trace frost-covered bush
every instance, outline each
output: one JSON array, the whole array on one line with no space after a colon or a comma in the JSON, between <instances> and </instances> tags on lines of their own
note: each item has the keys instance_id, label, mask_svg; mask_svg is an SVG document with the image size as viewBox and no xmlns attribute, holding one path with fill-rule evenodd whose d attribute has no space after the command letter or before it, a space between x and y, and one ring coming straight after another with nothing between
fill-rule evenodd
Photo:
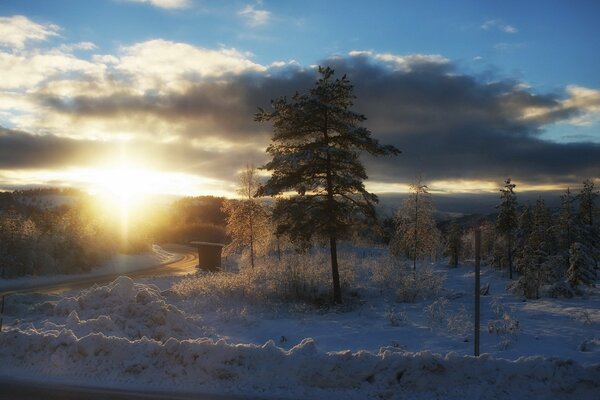
<instances>
[{"instance_id":1,"label":"frost-covered bush","mask_svg":"<svg viewBox=\"0 0 600 400\"><path fill-rule=\"evenodd\" d=\"M500 340L498 346L499 350L506 350L517 336L520 329L519 321L513 317L507 308L503 305L498 297L494 297L491 302L492 309L496 316L496 319L488 321L487 325L489 334L496 334Z\"/></svg>"},{"instance_id":2,"label":"frost-covered bush","mask_svg":"<svg viewBox=\"0 0 600 400\"><path fill-rule=\"evenodd\" d=\"M422 300L436 298L443 286L444 278L431 267L426 265L419 268L415 271L409 265L404 262L399 263L395 260L389 257L383 257L371 261L368 265L371 271L371 284L382 291L390 293L394 293L397 301L410 303Z\"/></svg>"},{"instance_id":3,"label":"frost-covered bush","mask_svg":"<svg viewBox=\"0 0 600 400\"><path fill-rule=\"evenodd\" d=\"M457 313L450 313L447 318L447 328L449 332L465 337L471 334L473 330L473 324L471 315L468 311L465 306L461 306Z\"/></svg>"},{"instance_id":4,"label":"frost-covered bush","mask_svg":"<svg viewBox=\"0 0 600 400\"><path fill-rule=\"evenodd\" d=\"M398 301L403 302L413 302L426 299L435 298L440 292L443 287L444 277L429 266L423 266L416 271L408 270L403 270L400 276L396 290L396 296Z\"/></svg>"},{"instance_id":5,"label":"frost-covered bush","mask_svg":"<svg viewBox=\"0 0 600 400\"><path fill-rule=\"evenodd\" d=\"M447 317L447 309L448 301L446 298L440 297L430 304L424 308L424 312L426 316L428 324L430 328L437 327L444 325L446 321Z\"/></svg>"},{"instance_id":6,"label":"frost-covered bush","mask_svg":"<svg viewBox=\"0 0 600 400\"><path fill-rule=\"evenodd\" d=\"M461 306L457 312L451 312L448 308L449 303L448 299L444 297L440 297L429 305L424 308L424 312L427 319L428 324L430 328L446 329L450 333L465 337L469 335L473 330L473 326L470 315L465 307Z\"/></svg>"},{"instance_id":7,"label":"frost-covered bush","mask_svg":"<svg viewBox=\"0 0 600 400\"><path fill-rule=\"evenodd\" d=\"M408 319L408 318L407 314L403 311L398 311L394 308L393 307L387 310L386 311L386 318L391 326L396 327L400 326L405 325Z\"/></svg>"},{"instance_id":8,"label":"frost-covered bush","mask_svg":"<svg viewBox=\"0 0 600 400\"><path fill-rule=\"evenodd\" d=\"M277 256L265 257L252 268L246 265L242 265L237 272L201 273L193 277L184 279L173 286L174 293L184 298L201 297L216 305L226 303L233 299L241 300L248 303L261 304L271 301L298 301L319 302L326 301L331 295L329 258L325 251L315 250L305 254L294 253L282 255L280 260ZM341 253L338 257L342 287L347 288L351 287L354 281L354 270L358 261L352 254Z\"/></svg>"}]
</instances>

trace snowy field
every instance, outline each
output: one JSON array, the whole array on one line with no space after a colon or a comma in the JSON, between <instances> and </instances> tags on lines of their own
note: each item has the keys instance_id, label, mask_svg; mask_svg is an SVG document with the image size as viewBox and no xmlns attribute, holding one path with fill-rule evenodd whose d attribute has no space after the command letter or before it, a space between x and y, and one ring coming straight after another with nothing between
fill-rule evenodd
<instances>
[{"instance_id":1,"label":"snowy field","mask_svg":"<svg viewBox=\"0 0 600 400\"><path fill-rule=\"evenodd\" d=\"M57 380L105 386L164 389L176 386L177 390L237 394L271 398L373 398L450 399L545 398L600 399L600 290L591 287L583 298L526 300L504 291L508 281L500 272L482 267L482 286L490 283L490 295L482 297L481 358L472 357L472 291L474 275L472 265L462 265L453 270L439 263L433 269L444 281L443 289L433 297L406 304L386 295L380 288L358 285L347 297L345 306L331 307L282 302L266 305L256 301L243 301L231 294L185 295L180 287L200 284L207 276L145 279L134 282L124 276L107 285L60 295L12 295L7 302L4 331L0 336L0 374L6 376L35 376L45 380Z\"/></svg>"}]
</instances>

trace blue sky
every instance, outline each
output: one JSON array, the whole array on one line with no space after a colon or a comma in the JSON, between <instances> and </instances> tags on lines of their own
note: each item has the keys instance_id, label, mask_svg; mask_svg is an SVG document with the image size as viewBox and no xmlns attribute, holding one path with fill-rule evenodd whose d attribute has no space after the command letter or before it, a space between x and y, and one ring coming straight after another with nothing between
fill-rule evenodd
<instances>
[{"instance_id":1,"label":"blue sky","mask_svg":"<svg viewBox=\"0 0 600 400\"><path fill-rule=\"evenodd\" d=\"M196 188L189 193L212 190L221 194L230 192L238 162L262 164L269 131L252 126L251 113L265 98L291 94L275 92L271 88L304 89L313 64L334 63L356 80L360 111L368 110L374 135L409 148L399 165L411 171L396 185L384 170L395 168L396 164L372 163L378 169L374 174L381 190L402 190L417 172L410 162L418 162L420 169L442 188L452 187L452 182L468 182L469 190L489 190L501 175L515 174L532 187L549 187L600 175L595 157L600 143L600 23L600 1L239 1L165 0L43 0L13 1L0 1L0 63L7 75L0 92L0 139L6 140L7 161L0 165L0 188L49 184L84 185L97 178L106 164L82 143L100 148L105 159L125 148L131 165L157 169L171 182L177 176ZM393 118L381 108L372 108L366 99L384 99L368 82L373 77L391 82L388 87L410 88L420 96L418 107L399 91L391 94L385 107L404 101L427 116L457 106L464 118L439 117L448 128L409 125L426 137L425 146L449 150L445 137L456 134L455 145L466 138L458 130L486 129L483 119L471 120L474 114L492 114L489 142L518 139L522 154L511 163L502 164L502 156L481 175L471 172L482 166L466 165L450 178L439 166L428 169L424 160L426 148L411 148L406 127L394 130ZM559 153L584 160L575 166L564 160L566 173L548 172L523 160L536 160L540 165ZM471 157L441 154L438 161L459 164ZM216 162L224 148L236 154L228 163ZM51 146L56 147L39 161L32 155ZM241 115L239 123L223 117L227 112ZM188 104L194 104L202 117L190 114ZM174 154L190 163L165 160ZM213 85L218 76L222 83L218 91ZM433 86L450 88L439 94ZM168 192L186 192L180 188L170 188ZM201 97L210 92L214 98Z\"/></svg>"},{"instance_id":2,"label":"blue sky","mask_svg":"<svg viewBox=\"0 0 600 400\"><path fill-rule=\"evenodd\" d=\"M38 22L50 22L61 26L61 35L72 41L92 41L102 51L113 52L121 45L156 38L180 41L211 48L223 46L251 52L255 61L265 64L278 60L296 60L304 65L313 64L332 54L344 54L352 50L372 50L382 53L408 54L413 53L440 54L458 62L466 68L479 72L490 71L499 75L520 78L543 91L570 84L599 87L600 41L594 39L600 36L600 25L597 20L600 10L600 3L594 0L570 1L383 1L368 2L356 1L294 1L230 2L190 0L188 7L171 9L123 0L44 0L12 1L0 2L0 14L5 15L23 14ZM248 6L269 12L269 16L264 23L252 25L239 13ZM506 27L513 27L515 32L506 31Z\"/></svg>"}]
</instances>

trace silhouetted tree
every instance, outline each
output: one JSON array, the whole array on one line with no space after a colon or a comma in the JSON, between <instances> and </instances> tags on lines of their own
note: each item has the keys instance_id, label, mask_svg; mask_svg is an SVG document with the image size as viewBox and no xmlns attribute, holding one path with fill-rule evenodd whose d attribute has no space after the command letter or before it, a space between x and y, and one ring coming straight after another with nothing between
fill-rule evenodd
<instances>
[{"instance_id":1,"label":"silhouetted tree","mask_svg":"<svg viewBox=\"0 0 600 400\"><path fill-rule=\"evenodd\" d=\"M583 187L578 195L579 203L579 213L581 221L585 224L590 226L594 226L594 216L597 211L597 208L595 202L599 192L594 190L594 183L591 179L586 179L583 183Z\"/></svg>"},{"instance_id":2,"label":"silhouetted tree","mask_svg":"<svg viewBox=\"0 0 600 400\"><path fill-rule=\"evenodd\" d=\"M516 196L514 192L515 184L511 183L511 179L509 177L505 182L504 187L500 190L501 194L500 198L502 202L496 207L499 209L499 213L496 223L496 228L500 234L505 236L507 243L507 255L509 270L509 278L512 279L513 265L513 248L514 232L518 225L517 218L517 205Z\"/></svg>"},{"instance_id":3,"label":"silhouetted tree","mask_svg":"<svg viewBox=\"0 0 600 400\"><path fill-rule=\"evenodd\" d=\"M453 266L453 267L457 267L459 260L460 255L462 251L463 244L462 237L462 230L459 224L455 221L453 221L448 232L446 252L449 258L449 264Z\"/></svg>"},{"instance_id":4,"label":"silhouetted tree","mask_svg":"<svg viewBox=\"0 0 600 400\"><path fill-rule=\"evenodd\" d=\"M257 194L261 196L275 196L294 190L299 194L277 200L273 213L279 234L285 233L294 241L306 242L315 234L329 237L334 301L342 302L337 256L337 241L348 233L348 229L359 215L375 218L374 205L378 198L365 189L363 182L367 177L364 167L358 158L362 151L376 156L400 154L394 146L383 146L371 137L371 132L360 124L367 118L351 110L355 98L352 85L346 76L334 79L334 70L328 67L319 67L320 77L313 88L304 94L297 93L289 100L285 97L272 101L272 111L258 110L255 121L273 123L272 143L266 149L272 160L263 167L273 174Z\"/></svg>"},{"instance_id":5,"label":"silhouetted tree","mask_svg":"<svg viewBox=\"0 0 600 400\"><path fill-rule=\"evenodd\" d=\"M580 285L593 285L596 280L596 275L595 262L589 254L590 250L583 244L576 242L571 246L570 253L570 266L567 272L567 279L571 286L575 288Z\"/></svg>"}]
</instances>

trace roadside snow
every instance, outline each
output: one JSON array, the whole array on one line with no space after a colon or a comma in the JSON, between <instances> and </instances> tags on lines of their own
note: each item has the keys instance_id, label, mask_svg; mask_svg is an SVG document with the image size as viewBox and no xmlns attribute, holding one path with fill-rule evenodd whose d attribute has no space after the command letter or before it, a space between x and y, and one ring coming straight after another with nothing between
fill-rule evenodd
<instances>
[{"instance_id":1,"label":"roadside snow","mask_svg":"<svg viewBox=\"0 0 600 400\"><path fill-rule=\"evenodd\" d=\"M310 337L288 350L277 347L273 340L261 345L243 344L229 344L225 340L199 339L180 340L172 338L162 342L146 338L135 340L95 333L79 336L69 329L44 331L32 328L24 330L12 329L0 335L0 374L14 376L25 371L35 372L44 376L71 377L79 382L97 383L106 381L123 385L131 382L149 389L168 386L201 391L259 396L301 398L336 398L353 399L374 398L463 399L468 398L489 399L562 398L595 399L600 389L600 365L583 366L573 361L540 357L520 358L514 361L495 359L486 354L478 358L450 353L444 356L428 352L408 353L382 349L376 354L364 351L322 352Z\"/></svg>"},{"instance_id":2,"label":"roadside snow","mask_svg":"<svg viewBox=\"0 0 600 400\"><path fill-rule=\"evenodd\" d=\"M45 276L28 276L10 279L0 279L0 291L4 290L21 289L34 286L75 281L85 278L107 276L141 270L176 260L179 256L168 252L157 245L152 245L152 252L134 255L117 254L113 259L104 265L89 272L80 274L59 275Z\"/></svg>"},{"instance_id":3,"label":"roadside snow","mask_svg":"<svg viewBox=\"0 0 600 400\"><path fill-rule=\"evenodd\" d=\"M319 309L276 305L244 304L233 296L181 298L169 288L181 277L158 277L134 281L127 277L120 277L109 284L59 295L26 294L10 296L7 305L4 330L0 335L0 375L21 378L35 376L44 380L53 379L80 384L203 392L277 398L365 399L514 399L537 398L568 399L597 399L600 392L600 290L591 288L584 298L526 301L504 290L508 280L490 268L483 268L482 283L490 283L491 295L482 297L482 357L472 357L471 321L473 271L466 265L453 270L438 264L437 273L445 275L445 286L440 298L414 303L399 303L377 291L364 290L356 302L341 308Z\"/></svg>"}]
</instances>

